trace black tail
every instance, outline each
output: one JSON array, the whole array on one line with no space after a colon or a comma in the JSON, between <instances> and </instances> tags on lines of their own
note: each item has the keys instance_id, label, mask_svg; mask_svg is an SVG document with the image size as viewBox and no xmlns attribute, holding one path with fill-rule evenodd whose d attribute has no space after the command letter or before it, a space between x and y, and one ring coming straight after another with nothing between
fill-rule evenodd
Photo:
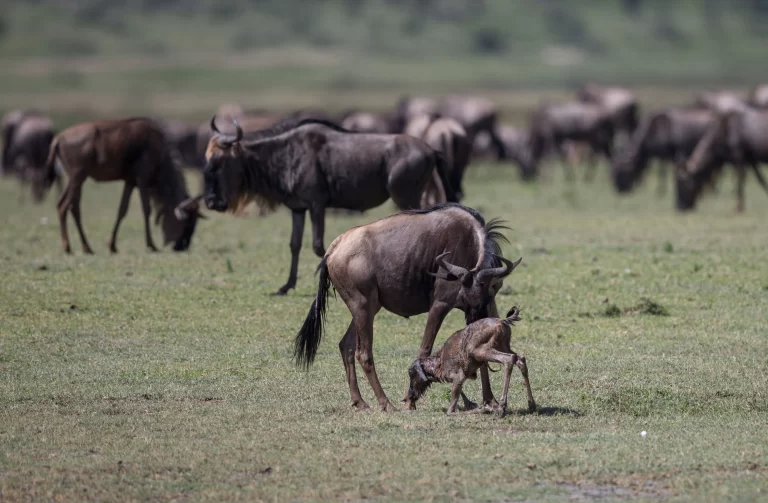
<instances>
[{"instance_id":1,"label":"black tail","mask_svg":"<svg viewBox=\"0 0 768 503\"><path fill-rule=\"evenodd\" d=\"M294 357L297 365L307 370L313 362L321 341L323 326L325 322L328 295L331 284L325 256L321 261L318 267L319 277L318 289L316 297L311 304L309 312L295 340Z\"/></svg>"},{"instance_id":2,"label":"black tail","mask_svg":"<svg viewBox=\"0 0 768 503\"><path fill-rule=\"evenodd\" d=\"M518 306L513 306L508 312L506 318L502 322L508 325L513 326L515 321L519 321L521 319L519 316L520 310Z\"/></svg>"},{"instance_id":3,"label":"black tail","mask_svg":"<svg viewBox=\"0 0 768 503\"><path fill-rule=\"evenodd\" d=\"M435 165L439 176L445 191L447 202L451 202L455 203L459 202L456 192L450 181L448 174L450 167L444 154L438 151L435 151Z\"/></svg>"},{"instance_id":4,"label":"black tail","mask_svg":"<svg viewBox=\"0 0 768 503\"><path fill-rule=\"evenodd\" d=\"M56 159L58 155L58 150L59 146L58 141L58 137L54 137L50 145L48 156L46 160L43 175L43 180L44 188L47 189L51 187L58 177L56 170Z\"/></svg>"}]
</instances>

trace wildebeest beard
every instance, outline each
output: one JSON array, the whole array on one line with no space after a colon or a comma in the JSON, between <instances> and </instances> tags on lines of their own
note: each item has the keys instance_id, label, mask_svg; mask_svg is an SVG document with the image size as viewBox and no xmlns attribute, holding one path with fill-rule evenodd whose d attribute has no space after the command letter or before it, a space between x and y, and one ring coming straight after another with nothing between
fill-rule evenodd
<instances>
[{"instance_id":1,"label":"wildebeest beard","mask_svg":"<svg viewBox=\"0 0 768 503\"><path fill-rule=\"evenodd\" d=\"M237 157L231 156L222 156L211 161L220 165L214 173L209 165L204 172L205 200L207 208L217 211L227 211L233 213L241 213L249 203L254 202L259 209L260 215L274 211L280 203L277 196L282 191L276 190L274 181L271 176L262 172L268 166L244 148Z\"/></svg>"}]
</instances>

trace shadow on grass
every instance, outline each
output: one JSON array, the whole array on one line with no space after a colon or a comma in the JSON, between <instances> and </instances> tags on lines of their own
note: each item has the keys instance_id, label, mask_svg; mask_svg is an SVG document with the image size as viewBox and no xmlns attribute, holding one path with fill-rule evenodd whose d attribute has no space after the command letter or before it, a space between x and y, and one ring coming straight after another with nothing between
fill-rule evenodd
<instances>
[{"instance_id":1,"label":"shadow on grass","mask_svg":"<svg viewBox=\"0 0 768 503\"><path fill-rule=\"evenodd\" d=\"M530 414L544 416L554 416L567 415L575 417L582 417L584 414L577 410L568 408L566 407L551 406L547 407L538 407L535 413L529 413L527 409L521 409L519 412L522 414Z\"/></svg>"}]
</instances>

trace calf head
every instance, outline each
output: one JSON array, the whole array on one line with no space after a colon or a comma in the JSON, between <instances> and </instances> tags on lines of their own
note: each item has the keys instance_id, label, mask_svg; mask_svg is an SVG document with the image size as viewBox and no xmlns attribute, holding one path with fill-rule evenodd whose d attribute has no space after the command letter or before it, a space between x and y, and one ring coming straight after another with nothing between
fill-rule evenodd
<instances>
[{"instance_id":1,"label":"calf head","mask_svg":"<svg viewBox=\"0 0 768 503\"><path fill-rule=\"evenodd\" d=\"M176 207L172 212L168 211L161 211L156 218L156 223L160 223L163 232L165 244L174 243L173 248L174 251L186 251L190 246L192 236L195 230L198 219L206 217L199 212L199 202L202 196L196 196L185 200Z\"/></svg>"},{"instance_id":2,"label":"calf head","mask_svg":"<svg viewBox=\"0 0 768 503\"><path fill-rule=\"evenodd\" d=\"M435 368L438 362L438 358L434 356L416 359L408 369L409 377L409 388L405 399L403 400L406 404L407 409L414 410L416 402L427 390L432 383L441 381L435 374Z\"/></svg>"},{"instance_id":3,"label":"calf head","mask_svg":"<svg viewBox=\"0 0 768 503\"><path fill-rule=\"evenodd\" d=\"M204 198L207 209L221 212L237 210L244 191L245 175L245 161L242 148L239 142L243 136L243 131L236 119L232 118L236 131L235 135L222 134L217 128L214 115L210 124L212 135L206 151L206 163L203 171L204 183Z\"/></svg>"},{"instance_id":4,"label":"calf head","mask_svg":"<svg viewBox=\"0 0 768 503\"><path fill-rule=\"evenodd\" d=\"M468 270L462 267L446 262L445 257L451 252L446 252L435 258L439 266L437 273L429 273L435 277L444 281L458 283L459 287L454 306L464 311L467 324L489 316L489 307L502 283L503 279L510 274L518 266L522 259L513 262L497 255L493 255L501 264L500 266Z\"/></svg>"}]
</instances>

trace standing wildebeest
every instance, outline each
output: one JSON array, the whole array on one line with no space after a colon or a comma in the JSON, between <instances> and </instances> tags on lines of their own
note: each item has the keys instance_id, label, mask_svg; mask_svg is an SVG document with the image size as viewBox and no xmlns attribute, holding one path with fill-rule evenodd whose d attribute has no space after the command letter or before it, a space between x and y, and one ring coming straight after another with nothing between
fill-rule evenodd
<instances>
[{"instance_id":1,"label":"standing wildebeest","mask_svg":"<svg viewBox=\"0 0 768 503\"><path fill-rule=\"evenodd\" d=\"M593 84L587 84L577 91L577 97L579 101L587 103L593 103L601 105L609 111L613 121L614 131L617 133L625 133L628 137L633 134L638 125L639 119L639 108L636 96L630 90L619 87L605 87Z\"/></svg>"},{"instance_id":2,"label":"standing wildebeest","mask_svg":"<svg viewBox=\"0 0 768 503\"><path fill-rule=\"evenodd\" d=\"M433 382L448 382L452 384L451 399L447 414L455 413L464 382L468 379L476 379L477 370L491 362L501 364L505 369L503 389L499 406L499 414L502 418L506 413L508 394L511 375L515 366L519 367L522 373L527 396L529 412L534 412L536 408L530 385L525 357L517 354L511 349L511 328L515 321L519 321L519 309L515 306L507 314L506 319L494 318L481 319L452 334L434 355L418 358L409 369L410 384L406 400L406 408L415 410L415 404ZM471 412L486 412L487 407L471 410Z\"/></svg>"},{"instance_id":3,"label":"standing wildebeest","mask_svg":"<svg viewBox=\"0 0 768 503\"><path fill-rule=\"evenodd\" d=\"M524 129L505 124L497 126L497 135L503 144L505 151L505 157L511 160L517 164L520 170L520 175L523 180L527 181L534 180L537 175L537 167L532 156L530 141L530 135L528 131Z\"/></svg>"},{"instance_id":4,"label":"standing wildebeest","mask_svg":"<svg viewBox=\"0 0 768 503\"><path fill-rule=\"evenodd\" d=\"M718 116L709 127L699 142L687 163L686 169L679 172L677 179L677 208L683 210L693 209L704 185L724 162L730 162L737 170L737 212L744 212L744 188L746 180L746 166L751 167L762 187L768 192L768 185L759 168L759 163L768 162L768 110L747 109L743 111L734 111Z\"/></svg>"},{"instance_id":5,"label":"standing wildebeest","mask_svg":"<svg viewBox=\"0 0 768 503\"><path fill-rule=\"evenodd\" d=\"M378 380L373 360L373 325L375 315L383 308L400 316L407 317L428 313L419 356L428 356L444 319L453 308L463 310L467 324L489 316L497 316L495 297L503 282L520 261L513 263L501 257L500 243L507 240L500 232L503 227L496 219L487 223L475 210L456 204L447 204L420 210L408 211L351 229L334 240L319 265L320 274L317 294L295 341L295 356L298 364L307 367L313 362L321 340L329 289L333 286L349 309L353 319L339 345L350 391L352 405L360 409L369 408L360 394L356 378L355 359L360 363L375 394L380 408L386 411L393 409ZM486 365L481 370L484 404L493 403Z\"/></svg>"},{"instance_id":6,"label":"standing wildebeest","mask_svg":"<svg viewBox=\"0 0 768 503\"><path fill-rule=\"evenodd\" d=\"M709 109L701 108L671 108L656 112L645 118L624 149L617 155L612 164L612 176L616 190L620 193L626 193L632 190L643 175L652 159L674 163L677 170L684 169L685 163L708 128L715 120L716 114ZM665 168L659 171L659 192L665 188Z\"/></svg>"},{"instance_id":7,"label":"standing wildebeest","mask_svg":"<svg viewBox=\"0 0 768 503\"><path fill-rule=\"evenodd\" d=\"M574 102L564 104L550 105L543 105L532 115L530 127L530 139L531 151L534 162L538 165L545 152L550 151L558 152L563 160L567 170L566 174L569 180L574 180L571 165L565 161L566 156L565 145L567 141L586 142L593 151L602 154L611 162L614 133L613 117L610 111L601 105L590 103ZM589 167L588 176L591 177L595 168L594 161Z\"/></svg>"},{"instance_id":8,"label":"standing wildebeest","mask_svg":"<svg viewBox=\"0 0 768 503\"><path fill-rule=\"evenodd\" d=\"M46 190L54 180L45 180L48 175L45 169L48 152L55 133L52 122L49 118L34 112L23 112L15 117L9 117L9 121L4 125L7 129L4 133L5 141L3 153L3 166L9 172L17 175L23 186L28 182L31 184L33 199L38 202L44 198ZM55 172L50 174L58 183L61 191L61 180Z\"/></svg>"},{"instance_id":9,"label":"standing wildebeest","mask_svg":"<svg viewBox=\"0 0 768 503\"><path fill-rule=\"evenodd\" d=\"M459 201L463 198L463 176L469 161L471 146L465 130L456 120L446 117L436 118L423 114L412 118L406 127L405 134L424 140L430 146L444 155L447 161L448 177ZM422 200L422 206L426 206L446 202L444 191L437 172L434 172L430 185L432 189L432 199ZM442 193L441 198L435 197L437 193ZM429 188L425 191L425 195L430 193Z\"/></svg>"},{"instance_id":10,"label":"standing wildebeest","mask_svg":"<svg viewBox=\"0 0 768 503\"><path fill-rule=\"evenodd\" d=\"M236 135L222 135L215 126L215 116L209 125L214 133L208 147L204 175L206 207L213 210L237 212L252 200L264 208L273 208L282 203L292 210L293 223L290 247L292 256L289 280L276 293L285 294L296 285L298 261L307 210L312 224L313 250L321 258L324 254L324 224L326 207L362 211L381 205L390 197L400 209L418 208L424 187L436 167L451 202L456 198L448 182L444 157L421 140L404 135L352 133L328 121L314 119L288 120L243 139L243 131L235 120Z\"/></svg>"},{"instance_id":11,"label":"standing wildebeest","mask_svg":"<svg viewBox=\"0 0 768 503\"><path fill-rule=\"evenodd\" d=\"M759 108L768 108L768 84L761 84L754 87L750 93L749 100L749 104L754 107Z\"/></svg>"},{"instance_id":12,"label":"standing wildebeest","mask_svg":"<svg viewBox=\"0 0 768 503\"><path fill-rule=\"evenodd\" d=\"M149 225L151 206L151 201L155 203L156 223L161 222L165 243L174 242L174 251L183 251L189 247L199 214L196 201L190 201L182 171L175 166L162 127L151 119L143 118L96 121L75 125L59 133L53 140L47 162L47 171L52 174L57 158L68 175L68 183L58 203L62 243L65 252L72 253L67 230L67 213L71 210L80 236L84 253L94 253L86 238L81 221L80 202L83 183L90 177L98 182L123 180L125 182L117 218L108 242L110 251L115 253L118 228L128 209L131 194L136 187L139 191L144 218L146 244L152 251L158 251L153 242ZM183 200L185 212L178 215L174 210Z\"/></svg>"}]
</instances>

